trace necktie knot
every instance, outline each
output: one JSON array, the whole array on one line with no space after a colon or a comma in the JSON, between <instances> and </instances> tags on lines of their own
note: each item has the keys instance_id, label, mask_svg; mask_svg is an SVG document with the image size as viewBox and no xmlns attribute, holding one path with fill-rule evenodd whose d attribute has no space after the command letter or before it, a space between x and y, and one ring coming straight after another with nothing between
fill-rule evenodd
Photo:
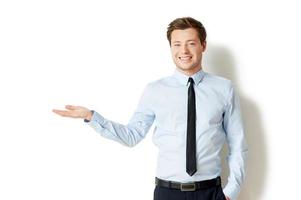
<instances>
[{"instance_id":1,"label":"necktie knot","mask_svg":"<svg viewBox=\"0 0 301 200\"><path fill-rule=\"evenodd\" d=\"M189 77L188 82L191 84L195 83L194 82L193 78Z\"/></svg>"}]
</instances>

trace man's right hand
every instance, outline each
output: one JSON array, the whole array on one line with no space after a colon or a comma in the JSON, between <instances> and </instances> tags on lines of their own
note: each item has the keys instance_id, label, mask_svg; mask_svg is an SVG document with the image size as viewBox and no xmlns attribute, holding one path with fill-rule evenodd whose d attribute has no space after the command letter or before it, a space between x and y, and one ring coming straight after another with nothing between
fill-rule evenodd
<instances>
[{"instance_id":1,"label":"man's right hand","mask_svg":"<svg viewBox=\"0 0 301 200\"><path fill-rule=\"evenodd\" d=\"M79 118L85 119L90 121L92 117L92 112L88 109L84 107L80 106L67 105L65 106L66 110L62 110L54 109L52 111L57 114L64 117Z\"/></svg>"}]
</instances>

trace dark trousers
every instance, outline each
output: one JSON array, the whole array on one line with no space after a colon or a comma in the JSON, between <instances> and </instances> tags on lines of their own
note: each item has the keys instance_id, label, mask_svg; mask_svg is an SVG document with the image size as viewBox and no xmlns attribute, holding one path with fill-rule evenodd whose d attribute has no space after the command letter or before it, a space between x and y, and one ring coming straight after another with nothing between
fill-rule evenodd
<instances>
[{"instance_id":1,"label":"dark trousers","mask_svg":"<svg viewBox=\"0 0 301 200\"><path fill-rule=\"evenodd\" d=\"M154 192L154 200L226 200L225 196L223 192L221 185L206 189L202 189L194 191L184 191L162 187L160 187L156 186Z\"/></svg>"}]
</instances>

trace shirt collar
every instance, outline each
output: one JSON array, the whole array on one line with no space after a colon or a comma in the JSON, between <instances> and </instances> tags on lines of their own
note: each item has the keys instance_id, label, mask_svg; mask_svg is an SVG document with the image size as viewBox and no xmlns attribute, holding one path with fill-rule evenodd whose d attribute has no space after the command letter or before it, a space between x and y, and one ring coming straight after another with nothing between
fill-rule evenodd
<instances>
[{"instance_id":1,"label":"shirt collar","mask_svg":"<svg viewBox=\"0 0 301 200\"><path fill-rule=\"evenodd\" d=\"M203 70L202 69L195 73L191 76L188 76L181 72L177 69L175 69L173 76L182 84L187 86L188 85L188 81L189 77L193 78L195 85L198 85L201 81L203 78L205 74Z\"/></svg>"}]
</instances>

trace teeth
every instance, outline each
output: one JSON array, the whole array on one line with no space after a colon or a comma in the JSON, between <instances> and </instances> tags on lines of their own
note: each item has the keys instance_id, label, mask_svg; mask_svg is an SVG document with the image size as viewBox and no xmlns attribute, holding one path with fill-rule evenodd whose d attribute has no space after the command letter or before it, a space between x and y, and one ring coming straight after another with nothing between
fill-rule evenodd
<instances>
[{"instance_id":1,"label":"teeth","mask_svg":"<svg viewBox=\"0 0 301 200\"><path fill-rule=\"evenodd\" d=\"M188 60L192 58L191 56L187 56L183 57L178 57L182 60Z\"/></svg>"}]
</instances>

